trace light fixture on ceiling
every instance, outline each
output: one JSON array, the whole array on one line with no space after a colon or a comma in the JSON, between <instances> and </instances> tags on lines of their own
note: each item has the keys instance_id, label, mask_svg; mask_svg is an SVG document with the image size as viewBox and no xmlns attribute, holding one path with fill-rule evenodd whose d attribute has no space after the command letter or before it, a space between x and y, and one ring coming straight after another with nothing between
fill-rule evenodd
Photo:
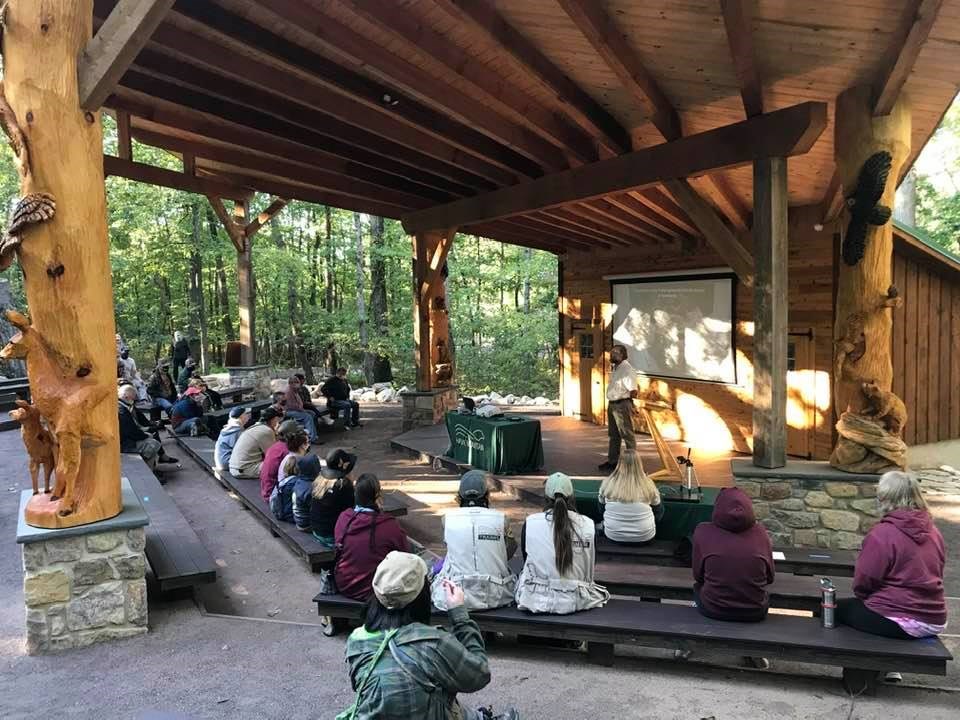
<instances>
[{"instance_id":1,"label":"light fixture on ceiling","mask_svg":"<svg viewBox=\"0 0 960 720\"><path fill-rule=\"evenodd\" d=\"M384 105L389 106L395 106L399 104L399 99L394 97L388 93L384 93L381 99Z\"/></svg>"}]
</instances>

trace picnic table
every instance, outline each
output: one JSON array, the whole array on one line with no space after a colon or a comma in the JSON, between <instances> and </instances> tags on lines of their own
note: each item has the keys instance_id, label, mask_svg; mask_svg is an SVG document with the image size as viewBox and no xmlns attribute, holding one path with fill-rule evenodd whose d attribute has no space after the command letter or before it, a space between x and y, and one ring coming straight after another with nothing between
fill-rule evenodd
<instances>
[{"instance_id":1,"label":"picnic table","mask_svg":"<svg viewBox=\"0 0 960 720\"><path fill-rule=\"evenodd\" d=\"M446 426L450 443L446 455L460 462L501 475L518 474L537 471L543 464L544 458L540 421L519 416L503 415L486 418L449 411L446 416Z\"/></svg>"},{"instance_id":2,"label":"picnic table","mask_svg":"<svg viewBox=\"0 0 960 720\"><path fill-rule=\"evenodd\" d=\"M691 535L697 524L711 520L714 507L720 488L703 488L698 502L681 499L680 485L667 483L657 483L664 506L664 516L657 525L656 539L678 541ZM599 501L600 480L586 479L575 479L573 482L578 512L592 518L596 522L602 521L602 513Z\"/></svg>"}]
</instances>

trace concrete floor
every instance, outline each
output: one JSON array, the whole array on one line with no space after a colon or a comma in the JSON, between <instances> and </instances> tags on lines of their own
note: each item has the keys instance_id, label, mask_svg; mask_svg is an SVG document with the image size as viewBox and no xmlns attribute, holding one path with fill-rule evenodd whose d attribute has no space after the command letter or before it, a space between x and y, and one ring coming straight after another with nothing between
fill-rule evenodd
<instances>
[{"instance_id":1,"label":"concrete floor","mask_svg":"<svg viewBox=\"0 0 960 720\"><path fill-rule=\"evenodd\" d=\"M199 594L199 606L189 599L150 601L150 633L143 637L48 657L26 657L23 648L23 613L19 551L13 544L19 487L26 486L19 433L0 433L0 534L8 539L7 552L0 553L0 718L140 718L150 711L174 712L190 718L331 718L353 699L343 659L344 639L321 636L310 601L317 588L317 577L208 476L184 459L184 470L170 477L166 487L220 565L220 579ZM928 687L881 688L878 698L856 698L854 708L837 681L838 670L776 663L771 672L736 669L736 657L714 657L683 664L659 650L624 650L614 669L587 665L581 654L519 646L507 641L490 647L493 682L480 693L462 698L469 704L517 705L526 719L753 718L822 718L827 719L956 718L960 702L960 674L954 662L946 679L905 675L908 683L926 683ZM329 437L324 449L338 445L355 447L361 454L360 471L375 471L388 486L403 489L415 502L404 524L411 536L436 544L442 511L451 505L456 482L450 475L390 451L388 439L400 429L397 406L364 409L369 422L362 430ZM941 519L941 526L960 527L960 497L943 498L951 517ZM500 495L497 499L517 518L531 508ZM960 637L945 638L955 655L960 655ZM952 602L953 618L960 617L960 604Z\"/></svg>"}]
</instances>

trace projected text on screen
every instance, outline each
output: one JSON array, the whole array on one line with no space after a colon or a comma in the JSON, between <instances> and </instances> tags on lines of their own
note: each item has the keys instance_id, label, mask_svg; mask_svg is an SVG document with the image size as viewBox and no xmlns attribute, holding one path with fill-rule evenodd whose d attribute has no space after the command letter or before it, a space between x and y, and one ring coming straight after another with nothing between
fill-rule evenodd
<instances>
[{"instance_id":1,"label":"projected text on screen","mask_svg":"<svg viewBox=\"0 0 960 720\"><path fill-rule=\"evenodd\" d=\"M734 384L736 380L733 308L734 304L734 277L728 275L654 278L612 282L614 310L614 342L627 346L629 363L639 372L649 375Z\"/></svg>"}]
</instances>

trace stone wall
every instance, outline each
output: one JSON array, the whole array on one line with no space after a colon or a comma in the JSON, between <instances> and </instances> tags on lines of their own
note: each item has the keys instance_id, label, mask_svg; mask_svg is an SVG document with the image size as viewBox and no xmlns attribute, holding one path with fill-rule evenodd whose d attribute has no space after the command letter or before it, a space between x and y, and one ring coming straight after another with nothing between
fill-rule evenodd
<instances>
[{"instance_id":1,"label":"stone wall","mask_svg":"<svg viewBox=\"0 0 960 720\"><path fill-rule=\"evenodd\" d=\"M251 366L227 367L231 386L240 386L251 385L255 388L254 393L255 397L260 398L266 398L270 396L271 392L271 370L269 365L257 365Z\"/></svg>"},{"instance_id":2,"label":"stone wall","mask_svg":"<svg viewBox=\"0 0 960 720\"><path fill-rule=\"evenodd\" d=\"M27 650L30 655L52 652L146 633L148 612L145 576L146 562L144 553L145 535L142 527L31 542L23 545L24 595L26 610Z\"/></svg>"},{"instance_id":3,"label":"stone wall","mask_svg":"<svg viewBox=\"0 0 960 720\"><path fill-rule=\"evenodd\" d=\"M403 405L402 426L402 431L405 432L417 427L430 426L440 423L448 411L454 410L458 407L459 399L458 388L455 386L427 391L408 391L400 393Z\"/></svg>"},{"instance_id":4,"label":"stone wall","mask_svg":"<svg viewBox=\"0 0 960 720\"><path fill-rule=\"evenodd\" d=\"M858 550L866 533L879 521L881 515L876 499L878 475L854 475L838 471L821 462L791 461L786 467L773 470L754 467L746 460L734 460L733 465L734 483L753 499L756 516L767 528L775 546L813 547L848 550Z\"/></svg>"}]
</instances>

